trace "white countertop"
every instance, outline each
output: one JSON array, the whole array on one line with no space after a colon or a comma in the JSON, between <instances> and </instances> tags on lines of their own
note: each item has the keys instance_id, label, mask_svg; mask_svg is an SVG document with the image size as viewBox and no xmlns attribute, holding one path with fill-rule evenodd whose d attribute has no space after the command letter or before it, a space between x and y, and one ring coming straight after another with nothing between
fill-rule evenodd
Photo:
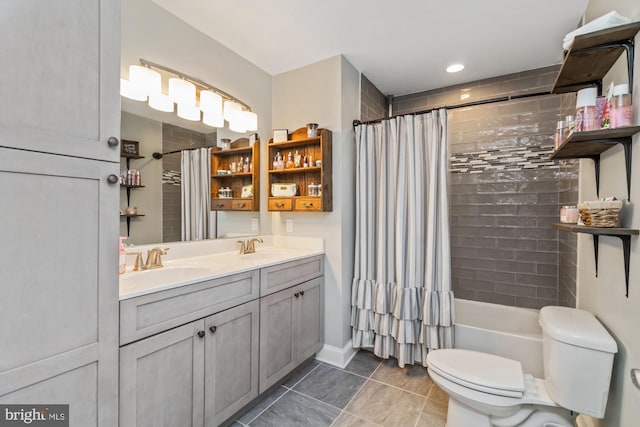
<instances>
[{"instance_id":1,"label":"white countertop","mask_svg":"<svg viewBox=\"0 0 640 427\"><path fill-rule=\"evenodd\" d=\"M123 300L151 293L174 288L234 274L266 267L286 262L323 254L324 250L322 239L279 236L261 236L264 244L256 243L256 253L242 255L238 253L236 240L229 239L193 242L187 242L129 247L127 251L141 251L145 258L148 250L154 247L169 248L168 254L163 257L164 267L145 271L132 271L133 259L128 256L128 267L126 273L120 276L119 287L119 299Z\"/></svg>"}]
</instances>

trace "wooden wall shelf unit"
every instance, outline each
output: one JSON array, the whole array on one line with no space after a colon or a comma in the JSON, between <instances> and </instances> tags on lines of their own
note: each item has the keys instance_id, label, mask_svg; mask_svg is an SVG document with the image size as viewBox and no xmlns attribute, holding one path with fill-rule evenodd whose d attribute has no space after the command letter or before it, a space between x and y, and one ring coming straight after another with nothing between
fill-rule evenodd
<instances>
[{"instance_id":1,"label":"wooden wall shelf unit","mask_svg":"<svg viewBox=\"0 0 640 427\"><path fill-rule=\"evenodd\" d=\"M572 46L566 53L556 80L552 89L552 93L556 94L572 92L588 87L595 86L599 87L599 93L602 93L602 79L624 51L626 51L629 82L629 90L632 91L633 84L634 40L635 36L640 30L640 22L632 23L577 36Z\"/></svg>"},{"instance_id":2,"label":"wooden wall shelf unit","mask_svg":"<svg viewBox=\"0 0 640 427\"><path fill-rule=\"evenodd\" d=\"M598 260L599 236L608 236L620 238L623 246L626 287L626 291L625 295L628 299L629 287L630 248L631 236L638 235L640 231L636 229L614 227L610 228L594 227L590 227L571 224L555 223L550 227L563 231L578 233L592 234L593 238L595 261L595 266L596 278L598 275Z\"/></svg>"},{"instance_id":3,"label":"wooden wall shelf unit","mask_svg":"<svg viewBox=\"0 0 640 427\"><path fill-rule=\"evenodd\" d=\"M275 143L270 139L268 149L269 161L268 182L268 211L295 211L328 212L332 211L332 132L326 129L318 129L318 137L307 138L307 127L295 130L289 137L288 141ZM296 150L303 158L312 156L313 162L306 168L302 167L294 168L277 169L273 168L273 160L279 152L286 162L289 151L295 154ZM296 183L299 191L295 197L276 197L271 194L272 184ZM308 194L308 188L309 184L320 185L321 191L320 196L313 196ZM314 166L317 159L322 163L318 166Z\"/></svg>"},{"instance_id":4,"label":"wooden wall shelf unit","mask_svg":"<svg viewBox=\"0 0 640 427\"><path fill-rule=\"evenodd\" d=\"M240 138L231 143L231 148L226 150L216 147L212 149L211 158L211 210L218 211L259 211L260 207L259 199L260 189L260 142L256 141L251 145L249 138ZM230 171L231 162L243 162L248 158L250 159L251 167L251 172L238 172L219 175L217 171ZM253 185L252 197L246 198L241 198L242 188L247 185ZM229 187L232 191L232 198L220 198L218 190Z\"/></svg>"},{"instance_id":5,"label":"wooden wall shelf unit","mask_svg":"<svg viewBox=\"0 0 640 427\"><path fill-rule=\"evenodd\" d=\"M636 133L640 132L640 126L629 126L624 127L572 133L551 155L550 159L588 158L593 160L595 165L596 185L597 194L599 197L600 154L618 144L624 146L627 185L628 199L630 201L631 173L631 150L632 138Z\"/></svg>"},{"instance_id":6,"label":"wooden wall shelf unit","mask_svg":"<svg viewBox=\"0 0 640 427\"><path fill-rule=\"evenodd\" d=\"M125 159L126 163L126 169L129 170L131 160L142 159L145 157L137 154L122 152L121 153L120 157ZM146 186L142 185L136 185L120 184L120 188L126 188L127 206L130 206L131 191L132 189L143 188ZM125 214L121 214L119 218L125 218L127 226L127 237L131 236L130 235L131 218L146 216L143 214L137 214L133 215ZM124 143L128 141L123 140Z\"/></svg>"}]
</instances>

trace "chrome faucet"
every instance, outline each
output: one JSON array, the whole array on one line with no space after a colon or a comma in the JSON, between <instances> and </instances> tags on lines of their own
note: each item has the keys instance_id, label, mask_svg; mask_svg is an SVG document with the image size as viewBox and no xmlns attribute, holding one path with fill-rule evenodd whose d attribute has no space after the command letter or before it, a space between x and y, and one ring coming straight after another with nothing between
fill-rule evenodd
<instances>
[{"instance_id":1,"label":"chrome faucet","mask_svg":"<svg viewBox=\"0 0 640 427\"><path fill-rule=\"evenodd\" d=\"M146 262L142 268L144 270L159 268L163 267L161 256L166 254L169 248L161 248L157 247L148 251L147 258Z\"/></svg>"},{"instance_id":2,"label":"chrome faucet","mask_svg":"<svg viewBox=\"0 0 640 427\"><path fill-rule=\"evenodd\" d=\"M263 240L259 238L252 238L251 240L243 241L238 240L237 242L240 243L240 247L239 254L248 254L255 253L255 244L256 242L263 243Z\"/></svg>"}]
</instances>

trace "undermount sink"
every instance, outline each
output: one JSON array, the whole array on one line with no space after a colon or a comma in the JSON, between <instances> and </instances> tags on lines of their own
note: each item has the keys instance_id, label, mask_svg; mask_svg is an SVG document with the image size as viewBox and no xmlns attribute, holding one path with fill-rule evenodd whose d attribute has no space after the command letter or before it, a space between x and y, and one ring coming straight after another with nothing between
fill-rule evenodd
<instances>
[{"instance_id":1,"label":"undermount sink","mask_svg":"<svg viewBox=\"0 0 640 427\"><path fill-rule=\"evenodd\" d=\"M160 286L166 284L170 284L183 282L207 276L212 274L212 269L207 267L187 266L167 266L157 269L134 272L128 272L119 279L121 289L133 287L140 288L144 288L148 286Z\"/></svg>"}]
</instances>

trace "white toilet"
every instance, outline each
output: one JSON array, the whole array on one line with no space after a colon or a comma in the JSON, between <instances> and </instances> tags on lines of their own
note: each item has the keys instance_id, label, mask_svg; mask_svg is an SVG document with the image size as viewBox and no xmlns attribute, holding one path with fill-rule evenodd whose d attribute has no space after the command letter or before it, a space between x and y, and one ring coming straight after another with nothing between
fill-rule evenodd
<instances>
[{"instance_id":1,"label":"white toilet","mask_svg":"<svg viewBox=\"0 0 640 427\"><path fill-rule=\"evenodd\" d=\"M539 321L543 331L543 358L545 379L539 379L522 372L521 362L485 353L460 349L431 350L427 356L428 371L434 382L450 395L446 427L509 427L513 426L540 427L574 426L576 412L599 418L604 416L609 390L614 355L618 349L614 340L592 314L586 311L564 307L548 306L539 311Z\"/></svg>"}]
</instances>

